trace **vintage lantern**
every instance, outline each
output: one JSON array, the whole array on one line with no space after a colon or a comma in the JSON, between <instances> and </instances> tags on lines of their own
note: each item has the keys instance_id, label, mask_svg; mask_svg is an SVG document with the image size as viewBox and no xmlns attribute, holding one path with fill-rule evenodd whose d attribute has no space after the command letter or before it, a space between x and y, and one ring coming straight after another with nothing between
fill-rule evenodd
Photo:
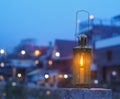
<instances>
[{"instance_id":1,"label":"vintage lantern","mask_svg":"<svg viewBox=\"0 0 120 99\"><path fill-rule=\"evenodd\" d=\"M89 48L86 44L87 36L84 34L82 34L78 36L78 46L73 48L73 85L77 87L90 87L91 75L91 69L90 64L91 66L91 61L92 57L91 48Z\"/></svg>"}]
</instances>

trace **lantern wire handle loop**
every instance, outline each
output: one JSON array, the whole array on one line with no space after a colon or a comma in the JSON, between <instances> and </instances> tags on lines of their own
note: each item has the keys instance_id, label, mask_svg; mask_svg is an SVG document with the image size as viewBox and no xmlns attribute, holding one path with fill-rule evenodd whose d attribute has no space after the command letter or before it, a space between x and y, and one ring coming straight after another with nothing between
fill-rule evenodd
<instances>
[{"instance_id":1,"label":"lantern wire handle loop","mask_svg":"<svg viewBox=\"0 0 120 99\"><path fill-rule=\"evenodd\" d=\"M87 13L88 17L88 32L89 30L89 19L90 13L88 11L84 10L78 10L76 13L76 21L75 34L75 40L76 42L76 38L78 35L77 31L78 21L78 14L82 12Z\"/></svg>"}]
</instances>

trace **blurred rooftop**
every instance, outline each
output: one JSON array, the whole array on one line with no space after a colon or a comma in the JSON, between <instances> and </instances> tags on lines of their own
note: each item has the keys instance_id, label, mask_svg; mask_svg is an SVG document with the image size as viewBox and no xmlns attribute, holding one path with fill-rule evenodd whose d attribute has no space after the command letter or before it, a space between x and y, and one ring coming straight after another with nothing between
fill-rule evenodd
<instances>
[{"instance_id":1,"label":"blurred rooftop","mask_svg":"<svg viewBox=\"0 0 120 99\"><path fill-rule=\"evenodd\" d=\"M77 27L79 27L79 31L80 33L86 31L90 30L95 26L102 26L115 27L120 27L120 15L116 15L118 16L115 16L110 19L104 19L94 18L93 16L93 19L85 20L87 21L78 22L79 26Z\"/></svg>"}]
</instances>

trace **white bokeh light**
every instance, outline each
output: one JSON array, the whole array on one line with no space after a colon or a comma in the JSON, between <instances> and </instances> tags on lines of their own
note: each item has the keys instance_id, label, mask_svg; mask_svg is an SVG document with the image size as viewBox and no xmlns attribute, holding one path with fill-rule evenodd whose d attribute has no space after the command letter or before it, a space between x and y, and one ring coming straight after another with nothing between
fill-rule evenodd
<instances>
[{"instance_id":1,"label":"white bokeh light","mask_svg":"<svg viewBox=\"0 0 120 99\"><path fill-rule=\"evenodd\" d=\"M12 82L12 86L16 86L16 82Z\"/></svg>"},{"instance_id":2,"label":"white bokeh light","mask_svg":"<svg viewBox=\"0 0 120 99\"><path fill-rule=\"evenodd\" d=\"M22 55L25 55L26 53L25 49L24 51L23 49L21 52Z\"/></svg>"},{"instance_id":3,"label":"white bokeh light","mask_svg":"<svg viewBox=\"0 0 120 99\"><path fill-rule=\"evenodd\" d=\"M44 79L46 79L50 78L49 77L48 73L47 75L46 73L44 77L46 78Z\"/></svg>"},{"instance_id":4,"label":"white bokeh light","mask_svg":"<svg viewBox=\"0 0 120 99\"><path fill-rule=\"evenodd\" d=\"M17 75L18 78L21 78L22 76L21 72L20 74L19 72Z\"/></svg>"},{"instance_id":5,"label":"white bokeh light","mask_svg":"<svg viewBox=\"0 0 120 99\"><path fill-rule=\"evenodd\" d=\"M1 54L5 54L5 50L3 49L1 49L0 52Z\"/></svg>"},{"instance_id":6,"label":"white bokeh light","mask_svg":"<svg viewBox=\"0 0 120 99\"><path fill-rule=\"evenodd\" d=\"M1 67L4 67L5 65L4 61L3 63L2 61L0 64Z\"/></svg>"},{"instance_id":7,"label":"white bokeh light","mask_svg":"<svg viewBox=\"0 0 120 99\"><path fill-rule=\"evenodd\" d=\"M55 55L56 57L60 57L60 53L58 52L56 52Z\"/></svg>"},{"instance_id":8,"label":"white bokeh light","mask_svg":"<svg viewBox=\"0 0 120 99\"><path fill-rule=\"evenodd\" d=\"M89 17L90 19L94 19L94 15L90 15Z\"/></svg>"},{"instance_id":9,"label":"white bokeh light","mask_svg":"<svg viewBox=\"0 0 120 99\"><path fill-rule=\"evenodd\" d=\"M94 80L94 84L98 84L100 82L98 80Z\"/></svg>"},{"instance_id":10,"label":"white bokeh light","mask_svg":"<svg viewBox=\"0 0 120 99\"><path fill-rule=\"evenodd\" d=\"M64 78L67 79L68 77L68 75L66 74L64 74Z\"/></svg>"},{"instance_id":11,"label":"white bokeh light","mask_svg":"<svg viewBox=\"0 0 120 99\"><path fill-rule=\"evenodd\" d=\"M115 76L117 75L117 72L116 71L112 71L112 75Z\"/></svg>"}]
</instances>

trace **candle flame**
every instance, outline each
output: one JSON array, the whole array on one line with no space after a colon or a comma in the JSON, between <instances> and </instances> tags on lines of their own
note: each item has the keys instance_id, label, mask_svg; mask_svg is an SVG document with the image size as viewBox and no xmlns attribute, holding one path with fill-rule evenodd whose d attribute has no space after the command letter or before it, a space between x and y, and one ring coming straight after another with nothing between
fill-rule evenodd
<instances>
[{"instance_id":1,"label":"candle flame","mask_svg":"<svg viewBox=\"0 0 120 99\"><path fill-rule=\"evenodd\" d=\"M80 61L80 65L82 68L83 64L83 56L81 56Z\"/></svg>"}]
</instances>

